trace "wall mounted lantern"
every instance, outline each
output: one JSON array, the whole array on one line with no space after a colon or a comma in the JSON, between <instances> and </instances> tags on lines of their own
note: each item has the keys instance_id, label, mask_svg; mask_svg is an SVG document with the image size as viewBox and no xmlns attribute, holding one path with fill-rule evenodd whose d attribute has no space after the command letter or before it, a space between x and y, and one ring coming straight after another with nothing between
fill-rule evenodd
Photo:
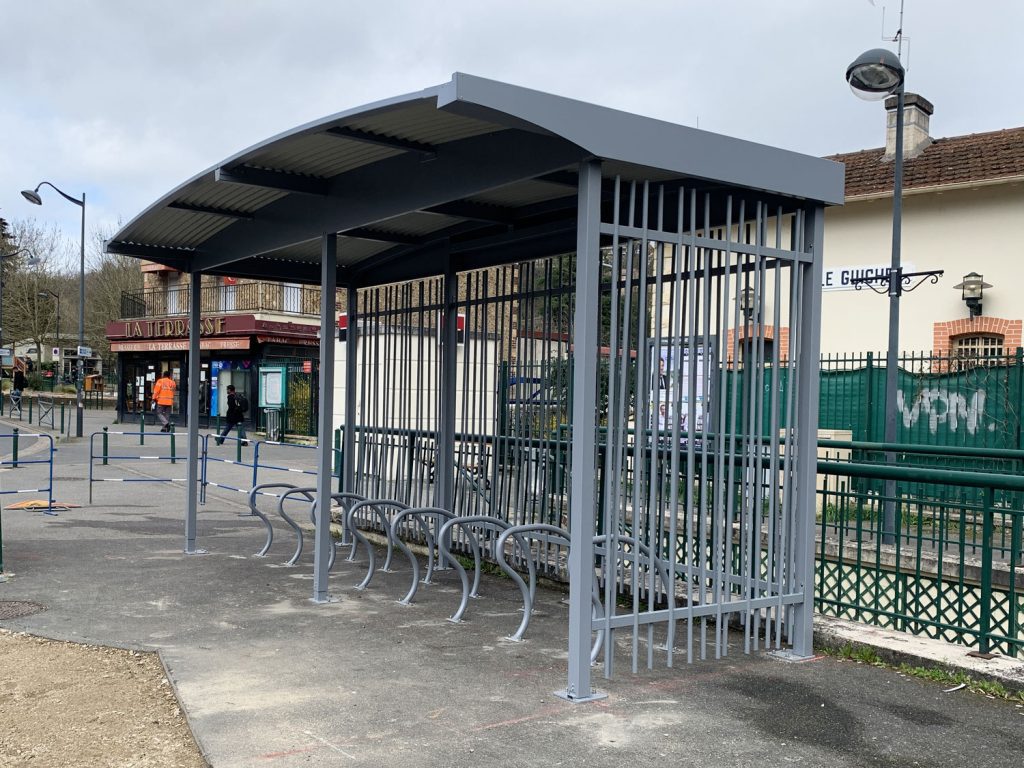
<instances>
[{"instance_id":1,"label":"wall mounted lantern","mask_svg":"<svg viewBox=\"0 0 1024 768\"><path fill-rule=\"evenodd\" d=\"M737 300L738 306L743 316L745 322L750 322L753 316L755 308L755 291L751 286L740 290L737 294Z\"/></svg>"},{"instance_id":2,"label":"wall mounted lantern","mask_svg":"<svg viewBox=\"0 0 1024 768\"><path fill-rule=\"evenodd\" d=\"M963 282L953 287L962 291L962 298L968 307L971 318L981 315L982 311L982 307L983 293L984 289L993 287L984 281L982 275L975 272L971 272L964 276Z\"/></svg>"}]
</instances>

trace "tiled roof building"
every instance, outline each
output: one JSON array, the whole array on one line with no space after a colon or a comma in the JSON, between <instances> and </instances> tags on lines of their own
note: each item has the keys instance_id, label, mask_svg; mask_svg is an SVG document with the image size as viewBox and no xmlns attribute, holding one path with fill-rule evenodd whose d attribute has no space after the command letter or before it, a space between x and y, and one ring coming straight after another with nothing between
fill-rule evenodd
<instances>
[{"instance_id":1,"label":"tiled roof building","mask_svg":"<svg viewBox=\"0 0 1024 768\"><path fill-rule=\"evenodd\" d=\"M1014 355L1021 344L1022 306L1017 298L1024 274L1024 126L944 138L932 138L929 125L935 107L919 94L906 94L904 108L904 146L901 266L904 273L944 270L942 278L903 295L900 303L899 348L912 353L930 349L957 356L983 347L992 354ZM892 256L893 194L896 127L896 99L891 96L886 102L886 146L829 156L846 167L845 205L826 210L823 287L822 348L827 353L839 355L882 351L887 347L888 299L869 290L856 290L852 277L886 273ZM980 304L972 314L959 287L969 272L981 276L986 284Z\"/></svg>"},{"instance_id":2,"label":"tiled roof building","mask_svg":"<svg viewBox=\"0 0 1024 768\"><path fill-rule=\"evenodd\" d=\"M936 139L915 157L906 158L904 165L904 191L999 180L1024 179L1024 126L990 132ZM846 195L848 199L866 195L891 194L893 185L893 170L891 158L887 160L885 147L829 156L828 158L846 164Z\"/></svg>"}]
</instances>

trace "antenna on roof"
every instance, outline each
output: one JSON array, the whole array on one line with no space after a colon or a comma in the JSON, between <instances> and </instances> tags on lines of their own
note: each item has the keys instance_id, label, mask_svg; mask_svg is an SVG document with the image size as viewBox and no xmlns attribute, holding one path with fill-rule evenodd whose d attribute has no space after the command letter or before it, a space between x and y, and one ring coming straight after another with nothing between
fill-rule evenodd
<instances>
[{"instance_id":1,"label":"antenna on roof","mask_svg":"<svg viewBox=\"0 0 1024 768\"><path fill-rule=\"evenodd\" d=\"M886 36L885 31L885 6L883 6L882 21L882 40L888 42L895 42L897 45L897 55L904 67L905 71L909 72L910 68L910 38L904 35L904 0L900 0L900 4L898 28L892 36ZM904 40L907 44L907 60L903 61L902 51Z\"/></svg>"}]
</instances>

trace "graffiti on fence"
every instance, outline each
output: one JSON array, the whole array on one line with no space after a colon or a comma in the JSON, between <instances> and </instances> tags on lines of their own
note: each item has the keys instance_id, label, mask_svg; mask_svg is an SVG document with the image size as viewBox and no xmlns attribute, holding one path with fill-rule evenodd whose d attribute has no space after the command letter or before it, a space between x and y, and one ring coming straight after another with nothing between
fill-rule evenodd
<instances>
[{"instance_id":1,"label":"graffiti on fence","mask_svg":"<svg viewBox=\"0 0 1024 768\"><path fill-rule=\"evenodd\" d=\"M897 391L897 408L902 417L903 426L910 429L921 419L926 419L929 432L936 435L941 425L956 433L962 425L971 436L983 430L994 431L997 424L990 419L986 425L985 408L987 394L985 389L979 388L970 393L941 387L922 388L908 407L903 390Z\"/></svg>"}]
</instances>

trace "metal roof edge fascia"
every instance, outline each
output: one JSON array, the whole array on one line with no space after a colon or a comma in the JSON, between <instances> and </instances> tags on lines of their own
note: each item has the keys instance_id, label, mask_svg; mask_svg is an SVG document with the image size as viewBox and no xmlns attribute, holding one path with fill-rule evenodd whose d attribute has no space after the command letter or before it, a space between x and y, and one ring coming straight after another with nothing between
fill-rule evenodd
<instances>
[{"instance_id":1,"label":"metal roof edge fascia","mask_svg":"<svg viewBox=\"0 0 1024 768\"><path fill-rule=\"evenodd\" d=\"M451 87L452 83L427 88L420 91L393 97L357 107L306 123L275 135L237 153L197 174L175 187L135 216L115 233L108 242L115 242L121 240L124 233L130 231L138 222L149 214L165 207L176 199L184 190L208 178L212 180L218 169L230 167L244 161L248 157L281 140L309 133L316 133L348 117L387 110L413 101L437 98L442 91Z\"/></svg>"},{"instance_id":2,"label":"metal roof edge fascia","mask_svg":"<svg viewBox=\"0 0 1024 768\"><path fill-rule=\"evenodd\" d=\"M450 83L437 89L437 107L455 113L521 128L531 126L534 131L557 135L579 146L596 157L665 170L675 173L835 205L844 204L845 169L841 163L671 123L581 101L457 72ZM498 118L494 113L505 115L505 119Z\"/></svg>"}]
</instances>

